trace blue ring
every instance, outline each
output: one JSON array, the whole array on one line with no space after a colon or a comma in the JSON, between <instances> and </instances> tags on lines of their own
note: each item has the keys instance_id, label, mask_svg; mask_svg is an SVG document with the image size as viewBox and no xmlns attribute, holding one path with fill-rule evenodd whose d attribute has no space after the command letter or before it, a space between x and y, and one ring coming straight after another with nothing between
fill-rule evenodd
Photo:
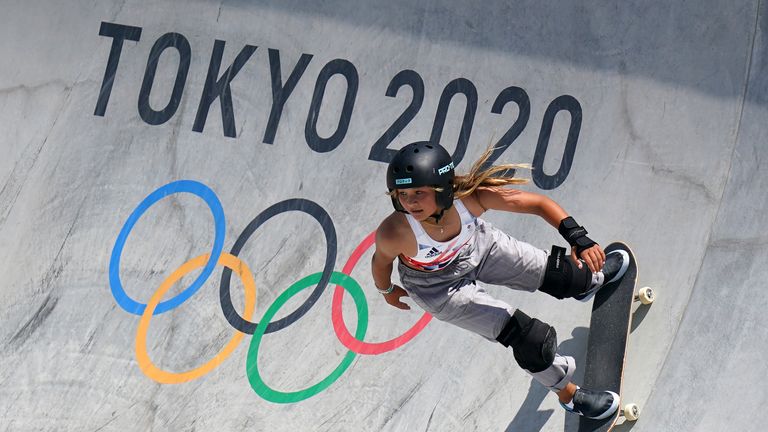
<instances>
[{"instance_id":1,"label":"blue ring","mask_svg":"<svg viewBox=\"0 0 768 432\"><path fill-rule=\"evenodd\" d=\"M119 274L122 251L128 236L136 223L145 212L158 201L172 194L183 192L190 193L199 197L208 205L213 215L215 226L215 235L213 247L208 261L200 274L191 285L178 295L159 304L152 315L157 315L177 307L196 293L209 277L213 271L223 251L225 232L225 218L222 205L215 193L208 187L200 182L188 180L179 180L160 187L145 198L131 214L121 230L118 236L112 251L109 267L109 279L112 294L119 305L127 312L138 315L142 315L147 305L134 300L127 295L121 283Z\"/></svg>"}]
</instances>

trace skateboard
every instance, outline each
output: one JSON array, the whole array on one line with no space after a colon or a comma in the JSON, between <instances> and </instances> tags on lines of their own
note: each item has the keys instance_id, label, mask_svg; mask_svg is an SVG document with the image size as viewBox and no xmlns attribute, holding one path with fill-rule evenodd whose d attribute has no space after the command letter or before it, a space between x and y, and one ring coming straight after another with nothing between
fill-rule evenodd
<instances>
[{"instance_id":1,"label":"skateboard","mask_svg":"<svg viewBox=\"0 0 768 432\"><path fill-rule=\"evenodd\" d=\"M621 395L626 350L631 326L631 307L634 300L647 305L653 302L655 295L651 287L644 287L635 294L635 288L638 272L636 260L630 248L626 244L618 242L608 245L604 250L606 254L613 250L621 249L628 252L630 259L629 267L622 278L601 288L594 297L591 318L586 357L583 387L593 390L609 390ZM595 431L606 432L611 431L621 416L632 422L639 418L640 410L636 404L630 403L624 404L623 399L619 408L613 416L600 420L579 418L579 432Z\"/></svg>"}]
</instances>

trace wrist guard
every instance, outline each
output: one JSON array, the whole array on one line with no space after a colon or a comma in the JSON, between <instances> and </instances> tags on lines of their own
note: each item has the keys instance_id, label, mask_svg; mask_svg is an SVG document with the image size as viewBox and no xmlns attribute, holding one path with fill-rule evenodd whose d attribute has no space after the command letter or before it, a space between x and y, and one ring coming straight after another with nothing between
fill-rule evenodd
<instances>
[{"instance_id":1,"label":"wrist guard","mask_svg":"<svg viewBox=\"0 0 768 432\"><path fill-rule=\"evenodd\" d=\"M579 255L584 250L598 244L585 235L588 234L586 229L578 224L573 218L569 216L561 221L558 228L559 232L570 245L575 248Z\"/></svg>"}]
</instances>

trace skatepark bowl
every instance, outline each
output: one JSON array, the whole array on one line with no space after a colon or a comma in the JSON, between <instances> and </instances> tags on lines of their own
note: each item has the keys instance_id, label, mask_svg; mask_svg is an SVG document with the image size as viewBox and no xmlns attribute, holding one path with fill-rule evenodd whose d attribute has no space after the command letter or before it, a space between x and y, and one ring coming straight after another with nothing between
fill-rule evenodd
<instances>
[{"instance_id":1,"label":"skatepark bowl","mask_svg":"<svg viewBox=\"0 0 768 432\"><path fill-rule=\"evenodd\" d=\"M266 431L576 431L579 421L517 365L510 350L426 315L410 298L408 312L388 306L374 288L370 265L376 226L394 210L386 194L386 167L394 152L410 141L440 142L452 153L457 171L464 174L489 145L495 146L494 162L531 164L523 190L551 196L602 245L621 240L631 246L638 261L638 287L651 286L657 296L653 305L634 304L621 400L643 409L636 423L619 419L620 431L764 431L763 422L756 416L768 402L762 366L768 350L764 312L768 304L768 239L763 228L768 207L768 5L764 0L640 1L408 1L204 0L34 1L5 0L0 13L0 373L0 431L205 430ZM576 359L575 383L582 382L591 305L482 283L490 294L557 328L560 352ZM545 250L565 242L551 226L536 216L490 211L482 217L511 236Z\"/></svg>"}]
</instances>

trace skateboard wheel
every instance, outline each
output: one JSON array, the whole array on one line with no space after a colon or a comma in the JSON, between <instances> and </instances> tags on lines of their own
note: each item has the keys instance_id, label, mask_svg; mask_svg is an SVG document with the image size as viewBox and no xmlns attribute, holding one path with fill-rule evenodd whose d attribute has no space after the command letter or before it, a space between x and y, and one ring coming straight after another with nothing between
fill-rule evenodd
<instances>
[{"instance_id":1,"label":"skateboard wheel","mask_svg":"<svg viewBox=\"0 0 768 432\"><path fill-rule=\"evenodd\" d=\"M655 299L655 293L651 287L644 287L639 290L637 296L636 294L635 299L640 301L642 304L647 305L652 304Z\"/></svg>"},{"instance_id":2,"label":"skateboard wheel","mask_svg":"<svg viewBox=\"0 0 768 432\"><path fill-rule=\"evenodd\" d=\"M624 416L627 420L632 421L636 421L639 417L640 413L640 409L638 405L633 403L629 403L624 406L623 411Z\"/></svg>"}]
</instances>

